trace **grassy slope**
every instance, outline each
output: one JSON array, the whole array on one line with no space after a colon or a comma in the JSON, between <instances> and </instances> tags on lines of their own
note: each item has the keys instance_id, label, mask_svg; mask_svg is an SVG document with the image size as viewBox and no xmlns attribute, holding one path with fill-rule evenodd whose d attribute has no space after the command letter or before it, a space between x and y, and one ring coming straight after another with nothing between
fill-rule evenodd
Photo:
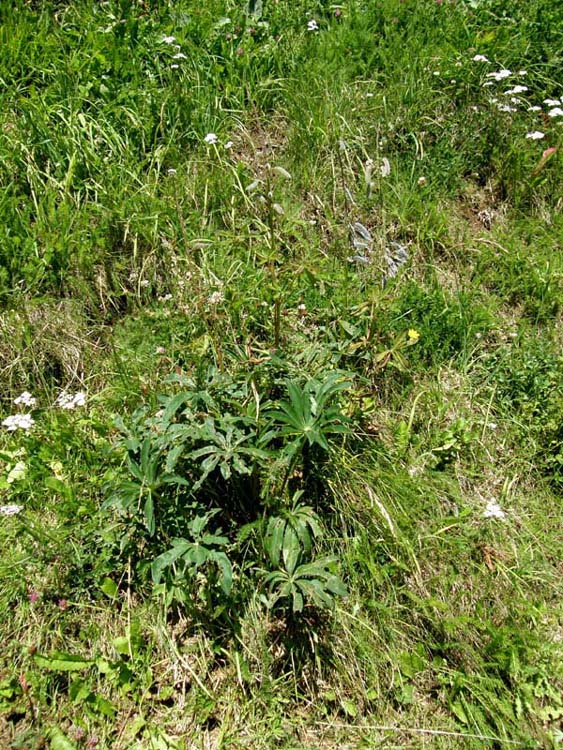
<instances>
[{"instance_id":1,"label":"grassy slope","mask_svg":"<svg viewBox=\"0 0 563 750\"><path fill-rule=\"evenodd\" d=\"M124 748L381 746L408 747L556 746L563 711L561 661L561 205L560 152L541 163L543 150L561 145L561 124L542 100L561 97L562 16L557 4L393 2L373 3L264 3L262 18L247 16L239 4L222 2L17 4L2 13L0 28L1 127L0 166L0 349L2 417L12 413L12 399L26 388L39 398L33 431L2 434L0 502L24 505L23 513L2 519L0 570L3 654L0 679L0 739L6 747L77 747ZM341 406L354 420L354 434L334 443L316 498L326 529L323 550L338 555L349 592L330 614L305 613L296 634L246 590L232 631L208 627L186 607L167 613L162 589L150 586L147 540L128 545L120 519L100 507L111 484L127 478L113 417L120 414L128 425L141 402L156 412L158 394L175 392L169 373L199 376L211 366L237 382L279 385L284 377L310 378L339 367L355 373L355 386ZM373 242L370 265L349 263L351 222L367 226ZM61 389L88 389L87 408L65 413L50 406ZM403 244L410 257L397 276L382 286L390 243ZM93 662L70 665L41 660L59 650ZM504 520L483 517L491 499L506 512ZM513 75L488 87L487 73L504 68ZM26 477L6 481L18 459L26 465ZM525 84L517 105L500 92ZM280 348L272 360L278 303ZM525 137L534 129L546 134L539 142ZM218 145L203 142L208 132L217 133ZM409 328L421 336L406 347ZM174 34L180 50L161 40ZM281 165L292 179L271 171ZM312 17L321 29L306 31ZM385 157L391 174L380 174Z\"/></svg>"}]
</instances>

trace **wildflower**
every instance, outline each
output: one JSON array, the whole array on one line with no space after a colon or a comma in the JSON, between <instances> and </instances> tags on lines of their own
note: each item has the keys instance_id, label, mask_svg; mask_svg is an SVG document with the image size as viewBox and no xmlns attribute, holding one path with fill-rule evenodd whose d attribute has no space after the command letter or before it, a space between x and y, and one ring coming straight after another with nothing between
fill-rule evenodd
<instances>
[{"instance_id":1,"label":"wildflower","mask_svg":"<svg viewBox=\"0 0 563 750\"><path fill-rule=\"evenodd\" d=\"M472 59L476 62L490 62L488 58L484 55L480 54L476 54Z\"/></svg>"},{"instance_id":2,"label":"wildflower","mask_svg":"<svg viewBox=\"0 0 563 750\"><path fill-rule=\"evenodd\" d=\"M420 336L420 333L415 329L409 329L407 334L409 343L415 343L419 340Z\"/></svg>"},{"instance_id":3,"label":"wildflower","mask_svg":"<svg viewBox=\"0 0 563 750\"><path fill-rule=\"evenodd\" d=\"M523 69L518 71L518 75L522 77L527 76L528 73L527 70L526 70Z\"/></svg>"},{"instance_id":4,"label":"wildflower","mask_svg":"<svg viewBox=\"0 0 563 750\"><path fill-rule=\"evenodd\" d=\"M169 175L173 175L177 174L177 170L174 168L168 168L167 170L167 174Z\"/></svg>"},{"instance_id":5,"label":"wildflower","mask_svg":"<svg viewBox=\"0 0 563 750\"><path fill-rule=\"evenodd\" d=\"M500 81L512 75L511 71L507 69L503 69L496 72L492 72L487 74L487 78L493 79L497 81Z\"/></svg>"},{"instance_id":6,"label":"wildflower","mask_svg":"<svg viewBox=\"0 0 563 750\"><path fill-rule=\"evenodd\" d=\"M517 111L517 108L514 107L507 104L498 104L498 107L499 111L512 113Z\"/></svg>"},{"instance_id":7,"label":"wildflower","mask_svg":"<svg viewBox=\"0 0 563 750\"><path fill-rule=\"evenodd\" d=\"M554 107L561 105L561 101L558 99L547 99L543 100L543 103L549 106Z\"/></svg>"},{"instance_id":8,"label":"wildflower","mask_svg":"<svg viewBox=\"0 0 563 750\"><path fill-rule=\"evenodd\" d=\"M187 57L184 53L180 52L174 54L172 59L177 59L175 60L183 59L187 59Z\"/></svg>"},{"instance_id":9,"label":"wildflower","mask_svg":"<svg viewBox=\"0 0 563 750\"><path fill-rule=\"evenodd\" d=\"M173 36L166 36L162 38L162 43L169 44L173 44L176 40L177 39Z\"/></svg>"},{"instance_id":10,"label":"wildflower","mask_svg":"<svg viewBox=\"0 0 563 750\"><path fill-rule=\"evenodd\" d=\"M302 304L299 304L297 309L300 316L305 316L307 312L307 308L305 304L304 303L300 303Z\"/></svg>"},{"instance_id":11,"label":"wildflower","mask_svg":"<svg viewBox=\"0 0 563 750\"><path fill-rule=\"evenodd\" d=\"M16 398L13 403L17 405L22 405L32 407L36 405L36 399L28 391L24 391L21 395Z\"/></svg>"},{"instance_id":12,"label":"wildflower","mask_svg":"<svg viewBox=\"0 0 563 750\"><path fill-rule=\"evenodd\" d=\"M420 176L417 181L418 186L424 187L427 183L427 180L425 176Z\"/></svg>"},{"instance_id":13,"label":"wildflower","mask_svg":"<svg viewBox=\"0 0 563 750\"><path fill-rule=\"evenodd\" d=\"M207 301L209 305L215 306L223 302L224 300L224 296L222 292L220 291L214 291L209 297Z\"/></svg>"},{"instance_id":14,"label":"wildflower","mask_svg":"<svg viewBox=\"0 0 563 750\"><path fill-rule=\"evenodd\" d=\"M540 112L542 108L540 106L534 105L535 106L530 106L527 111L532 112Z\"/></svg>"},{"instance_id":15,"label":"wildflower","mask_svg":"<svg viewBox=\"0 0 563 750\"><path fill-rule=\"evenodd\" d=\"M9 416L2 421L2 424L8 431L13 432L18 429L29 430L35 422L34 421L30 414L18 414Z\"/></svg>"},{"instance_id":16,"label":"wildflower","mask_svg":"<svg viewBox=\"0 0 563 750\"><path fill-rule=\"evenodd\" d=\"M72 395L64 391L58 396L54 404L65 410L71 410L77 407L85 406L86 402L86 394L83 392L78 392Z\"/></svg>"},{"instance_id":17,"label":"wildflower","mask_svg":"<svg viewBox=\"0 0 563 750\"><path fill-rule=\"evenodd\" d=\"M179 67L179 65L177 64L172 64L171 63L170 68L174 70L174 69L178 69Z\"/></svg>"},{"instance_id":18,"label":"wildflower","mask_svg":"<svg viewBox=\"0 0 563 750\"><path fill-rule=\"evenodd\" d=\"M523 85L517 85L512 88L504 92L507 95L523 93L527 91L528 91L528 87Z\"/></svg>"},{"instance_id":19,"label":"wildflower","mask_svg":"<svg viewBox=\"0 0 563 750\"><path fill-rule=\"evenodd\" d=\"M311 32L312 31L318 31L319 27L317 21L313 19L312 19L308 22L307 26L307 30Z\"/></svg>"},{"instance_id":20,"label":"wildflower","mask_svg":"<svg viewBox=\"0 0 563 750\"><path fill-rule=\"evenodd\" d=\"M491 518L504 519L506 515L497 502L493 500L489 500L483 513L483 517L487 518Z\"/></svg>"},{"instance_id":21,"label":"wildflower","mask_svg":"<svg viewBox=\"0 0 563 750\"><path fill-rule=\"evenodd\" d=\"M22 511L22 507L13 503L8 505L0 506L0 515L9 516L15 515Z\"/></svg>"},{"instance_id":22,"label":"wildflower","mask_svg":"<svg viewBox=\"0 0 563 750\"><path fill-rule=\"evenodd\" d=\"M218 138L216 134L212 132L209 132L204 138L204 142L211 145L214 145L218 143Z\"/></svg>"},{"instance_id":23,"label":"wildflower","mask_svg":"<svg viewBox=\"0 0 563 750\"><path fill-rule=\"evenodd\" d=\"M65 611L68 607L68 601L62 598L60 599L59 599L57 604L58 608L62 611Z\"/></svg>"},{"instance_id":24,"label":"wildflower","mask_svg":"<svg viewBox=\"0 0 563 750\"><path fill-rule=\"evenodd\" d=\"M233 141L229 140L224 144L224 148L228 150L229 150L234 146Z\"/></svg>"},{"instance_id":25,"label":"wildflower","mask_svg":"<svg viewBox=\"0 0 563 750\"><path fill-rule=\"evenodd\" d=\"M563 116L563 109L560 107L556 107L548 111L548 116L552 118L557 117L559 117Z\"/></svg>"},{"instance_id":26,"label":"wildflower","mask_svg":"<svg viewBox=\"0 0 563 750\"><path fill-rule=\"evenodd\" d=\"M40 596L39 592L33 589L29 589L28 592L28 599L29 603L33 604L37 602L39 600Z\"/></svg>"},{"instance_id":27,"label":"wildflower","mask_svg":"<svg viewBox=\"0 0 563 750\"><path fill-rule=\"evenodd\" d=\"M385 156L382 161L382 163L379 169L382 176L385 177L389 176L391 171L391 168L389 160Z\"/></svg>"},{"instance_id":28,"label":"wildflower","mask_svg":"<svg viewBox=\"0 0 563 750\"><path fill-rule=\"evenodd\" d=\"M534 140L538 140L542 139L546 136L543 132L537 131L533 131L526 134L526 138L529 139Z\"/></svg>"}]
</instances>

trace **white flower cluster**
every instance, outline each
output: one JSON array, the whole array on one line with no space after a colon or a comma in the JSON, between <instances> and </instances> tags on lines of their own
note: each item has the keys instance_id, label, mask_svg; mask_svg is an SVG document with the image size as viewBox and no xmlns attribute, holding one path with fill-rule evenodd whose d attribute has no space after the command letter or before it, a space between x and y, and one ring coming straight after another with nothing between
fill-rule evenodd
<instances>
[{"instance_id":1,"label":"white flower cluster","mask_svg":"<svg viewBox=\"0 0 563 750\"><path fill-rule=\"evenodd\" d=\"M211 145L218 145L220 142L218 136L213 132L208 132L203 139L206 144ZM230 140L223 144L223 147L228 150L232 148L234 142Z\"/></svg>"},{"instance_id":2,"label":"white flower cluster","mask_svg":"<svg viewBox=\"0 0 563 750\"><path fill-rule=\"evenodd\" d=\"M32 394L25 390L21 395L14 399L13 404L26 406L31 408L35 406L37 402L36 403L36 398L32 396Z\"/></svg>"},{"instance_id":3,"label":"white flower cluster","mask_svg":"<svg viewBox=\"0 0 563 750\"><path fill-rule=\"evenodd\" d=\"M210 306L216 306L222 303L225 299L223 293L220 291L215 291L209 296L207 301Z\"/></svg>"},{"instance_id":4,"label":"white flower cluster","mask_svg":"<svg viewBox=\"0 0 563 750\"><path fill-rule=\"evenodd\" d=\"M31 416L31 414L18 414L9 416L2 421L2 426L6 428L8 431L13 432L19 429L26 431L30 430L35 422Z\"/></svg>"},{"instance_id":5,"label":"white flower cluster","mask_svg":"<svg viewBox=\"0 0 563 750\"><path fill-rule=\"evenodd\" d=\"M9 516L15 515L22 511L22 507L13 503L8 505L0 506L0 515Z\"/></svg>"},{"instance_id":6,"label":"white flower cluster","mask_svg":"<svg viewBox=\"0 0 563 750\"><path fill-rule=\"evenodd\" d=\"M483 517L490 518L505 519L505 513L497 502L493 500L489 500L483 513Z\"/></svg>"},{"instance_id":7,"label":"white flower cluster","mask_svg":"<svg viewBox=\"0 0 563 750\"><path fill-rule=\"evenodd\" d=\"M310 21L309 19L307 26L307 30L310 32L318 31L319 30L319 26L316 20L315 19L311 19Z\"/></svg>"},{"instance_id":8,"label":"white flower cluster","mask_svg":"<svg viewBox=\"0 0 563 750\"><path fill-rule=\"evenodd\" d=\"M65 391L63 391L58 397L55 402L55 405L65 410L71 410L77 407L85 406L86 402L86 395L84 392L80 391L72 395Z\"/></svg>"}]
</instances>

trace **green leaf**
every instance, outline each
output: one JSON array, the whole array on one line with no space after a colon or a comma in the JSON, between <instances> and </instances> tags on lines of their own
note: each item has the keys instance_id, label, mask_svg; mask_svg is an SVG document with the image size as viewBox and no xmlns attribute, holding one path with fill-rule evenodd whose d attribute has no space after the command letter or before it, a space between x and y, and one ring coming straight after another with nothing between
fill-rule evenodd
<instances>
[{"instance_id":1,"label":"green leaf","mask_svg":"<svg viewBox=\"0 0 563 750\"><path fill-rule=\"evenodd\" d=\"M154 583L158 584L165 568L166 568L173 564L177 559L185 554L189 550L192 545L192 543L184 539L175 539L173 542L173 547L160 555L154 560L151 566L151 573Z\"/></svg>"},{"instance_id":2,"label":"green leaf","mask_svg":"<svg viewBox=\"0 0 563 750\"><path fill-rule=\"evenodd\" d=\"M117 598L118 592L118 587L116 583L110 578L106 577L101 584L100 589L103 593L111 599Z\"/></svg>"},{"instance_id":3,"label":"green leaf","mask_svg":"<svg viewBox=\"0 0 563 750\"><path fill-rule=\"evenodd\" d=\"M87 668L93 664L93 661L82 657L63 652L54 651L50 656L44 656L39 654L35 654L34 659L38 667L54 671L62 672L77 671Z\"/></svg>"},{"instance_id":4,"label":"green leaf","mask_svg":"<svg viewBox=\"0 0 563 750\"><path fill-rule=\"evenodd\" d=\"M52 727L48 732L51 750L76 750L76 745L57 727Z\"/></svg>"},{"instance_id":5,"label":"green leaf","mask_svg":"<svg viewBox=\"0 0 563 750\"><path fill-rule=\"evenodd\" d=\"M153 536L155 532L154 502L150 491L144 505L144 514L145 522L149 535Z\"/></svg>"}]
</instances>

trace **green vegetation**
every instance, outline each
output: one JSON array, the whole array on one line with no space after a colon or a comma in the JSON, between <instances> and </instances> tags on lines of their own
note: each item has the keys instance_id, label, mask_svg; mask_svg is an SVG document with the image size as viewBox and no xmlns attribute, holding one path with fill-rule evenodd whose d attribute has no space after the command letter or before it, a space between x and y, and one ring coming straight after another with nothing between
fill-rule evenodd
<instances>
[{"instance_id":1,"label":"green vegetation","mask_svg":"<svg viewBox=\"0 0 563 750\"><path fill-rule=\"evenodd\" d=\"M0 11L0 456L0 747L31 750L151 750L311 748L558 748L563 742L563 505L562 210L563 84L563 5L545 0L400 0L291 3L287 0L132 0L18 1Z\"/></svg>"}]
</instances>

